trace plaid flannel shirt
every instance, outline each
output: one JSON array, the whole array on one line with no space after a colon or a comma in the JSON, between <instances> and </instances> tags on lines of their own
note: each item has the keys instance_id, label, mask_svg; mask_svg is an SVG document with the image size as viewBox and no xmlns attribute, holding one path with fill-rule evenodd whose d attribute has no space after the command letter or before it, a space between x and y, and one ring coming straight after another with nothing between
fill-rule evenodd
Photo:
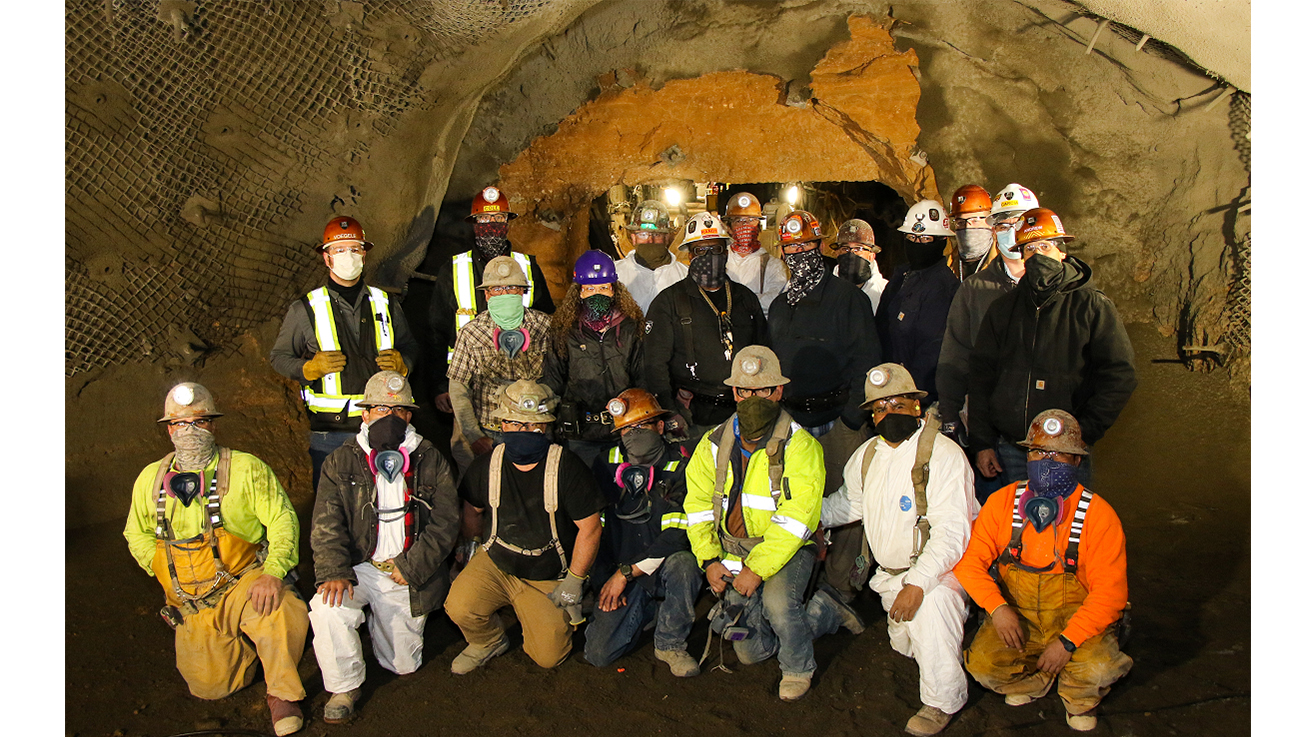
<instances>
[{"instance_id":1,"label":"plaid flannel shirt","mask_svg":"<svg viewBox=\"0 0 1316 737\"><path fill-rule=\"evenodd\" d=\"M471 397L478 420L483 427L497 429L501 423L492 417L499 401L499 394L505 386L519 379L541 380L550 322L550 318L538 310L526 309L522 325L529 333L529 348L511 359L497 349L494 340L496 326L487 310L481 312L458 331L452 361L448 369L449 380L465 383L470 389Z\"/></svg>"}]
</instances>

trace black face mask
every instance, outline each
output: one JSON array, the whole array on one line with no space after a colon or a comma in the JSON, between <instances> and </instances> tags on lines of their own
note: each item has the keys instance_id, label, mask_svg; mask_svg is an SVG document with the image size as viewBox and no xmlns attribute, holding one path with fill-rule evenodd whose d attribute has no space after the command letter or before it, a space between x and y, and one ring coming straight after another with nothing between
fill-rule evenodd
<instances>
[{"instance_id":1,"label":"black face mask","mask_svg":"<svg viewBox=\"0 0 1316 737\"><path fill-rule=\"evenodd\" d=\"M867 260L856 254L847 252L841 254L837 257L838 273L839 277L857 286L862 285L872 277L872 264Z\"/></svg>"},{"instance_id":2,"label":"black face mask","mask_svg":"<svg viewBox=\"0 0 1316 737\"><path fill-rule=\"evenodd\" d=\"M1036 299L1037 304L1041 304L1048 297L1059 288L1063 279L1064 265L1062 261L1039 254L1034 254L1025 261L1025 270L1024 281Z\"/></svg>"},{"instance_id":3,"label":"black face mask","mask_svg":"<svg viewBox=\"0 0 1316 737\"><path fill-rule=\"evenodd\" d=\"M638 466L652 467L662 459L666 450L666 444L662 437L656 431L645 428L636 428L621 437L621 442L626 452L627 460L632 464Z\"/></svg>"},{"instance_id":4,"label":"black face mask","mask_svg":"<svg viewBox=\"0 0 1316 737\"><path fill-rule=\"evenodd\" d=\"M371 422L367 430L369 444L374 451L397 450L405 438L406 430L408 423L396 415L391 413Z\"/></svg>"},{"instance_id":5,"label":"black face mask","mask_svg":"<svg viewBox=\"0 0 1316 737\"><path fill-rule=\"evenodd\" d=\"M588 320L596 322L603 319L611 312L613 304L613 297L605 294L593 294L583 299L581 305L581 316Z\"/></svg>"},{"instance_id":6,"label":"black face mask","mask_svg":"<svg viewBox=\"0 0 1316 737\"><path fill-rule=\"evenodd\" d=\"M503 433L503 441L505 448L505 455L513 464L524 465L534 464L543 460L547 455L551 441L546 434L526 431Z\"/></svg>"},{"instance_id":7,"label":"black face mask","mask_svg":"<svg viewBox=\"0 0 1316 737\"><path fill-rule=\"evenodd\" d=\"M892 413L888 413L875 426L876 432L887 441L898 443L905 441L918 429L919 418L909 415Z\"/></svg>"},{"instance_id":8,"label":"black face mask","mask_svg":"<svg viewBox=\"0 0 1316 737\"><path fill-rule=\"evenodd\" d=\"M692 259L689 266L689 277L698 285L707 290L719 290L725 282L726 276L726 266L728 258L726 254L705 253Z\"/></svg>"},{"instance_id":9,"label":"black face mask","mask_svg":"<svg viewBox=\"0 0 1316 737\"><path fill-rule=\"evenodd\" d=\"M932 243L925 244L906 241L905 246L906 254L911 270L920 270L933 266L943 258L944 246L940 238L935 238Z\"/></svg>"}]
</instances>

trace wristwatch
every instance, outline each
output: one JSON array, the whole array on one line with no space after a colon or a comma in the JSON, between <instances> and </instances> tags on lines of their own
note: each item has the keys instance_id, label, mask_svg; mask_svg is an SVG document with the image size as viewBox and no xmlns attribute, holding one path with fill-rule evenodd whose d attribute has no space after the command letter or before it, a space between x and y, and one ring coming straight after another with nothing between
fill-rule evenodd
<instances>
[{"instance_id":1,"label":"wristwatch","mask_svg":"<svg viewBox=\"0 0 1316 737\"><path fill-rule=\"evenodd\" d=\"M1077 647L1072 641L1068 639L1065 635L1061 634L1058 639L1066 651L1072 654L1076 651Z\"/></svg>"},{"instance_id":2,"label":"wristwatch","mask_svg":"<svg viewBox=\"0 0 1316 737\"><path fill-rule=\"evenodd\" d=\"M628 583L634 581L635 577L633 564L623 564L618 567L618 572L621 573L624 579Z\"/></svg>"}]
</instances>

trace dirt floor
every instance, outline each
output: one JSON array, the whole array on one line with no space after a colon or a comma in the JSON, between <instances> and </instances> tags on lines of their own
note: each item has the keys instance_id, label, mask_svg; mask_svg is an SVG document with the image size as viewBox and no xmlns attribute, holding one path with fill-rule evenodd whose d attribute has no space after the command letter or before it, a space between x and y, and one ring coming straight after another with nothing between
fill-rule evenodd
<instances>
[{"instance_id":1,"label":"dirt floor","mask_svg":"<svg viewBox=\"0 0 1316 737\"><path fill-rule=\"evenodd\" d=\"M1141 384L1113 431L1096 447L1094 488L1114 504L1127 530L1134 631L1126 648L1136 666L1102 704L1097 735L1238 735L1250 731L1250 440L1247 401L1229 388L1225 374L1191 374L1175 363L1151 363L1173 355L1173 344L1144 326L1132 326ZM452 676L447 667L463 646L458 632L441 613L428 622L424 668L402 679L384 671L367 655L369 672L358 717L349 727L326 726L319 718L326 700L309 642L301 666L308 692L306 735L555 734L559 735L644 734L794 735L896 734L919 705L916 665L891 651L877 598L866 592L856 605L872 626L858 638L845 632L818 640L815 686L802 702L787 705L775 697L779 672L774 661L741 667L727 648L732 674L706 671L697 678L676 680L652 655L651 641L607 670L583 662L579 631L575 653L557 670L545 673L517 649L467 677ZM270 733L263 686L258 684L224 700L209 703L191 697L174 667L173 635L154 613L162 606L159 585L134 565L120 534L121 522L70 530L67 535L66 734L162 737L203 730L208 734ZM1052 735L1065 733L1062 705L1054 694L1027 707L1010 708L971 681L969 702L944 735ZM707 622L701 620L691 638L691 650L701 651Z\"/></svg>"}]
</instances>

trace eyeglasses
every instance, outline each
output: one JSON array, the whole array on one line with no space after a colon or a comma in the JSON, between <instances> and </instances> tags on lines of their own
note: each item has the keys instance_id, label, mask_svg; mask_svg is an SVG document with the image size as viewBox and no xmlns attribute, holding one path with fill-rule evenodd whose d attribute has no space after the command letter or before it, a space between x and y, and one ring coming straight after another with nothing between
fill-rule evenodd
<instances>
[{"instance_id":1,"label":"eyeglasses","mask_svg":"<svg viewBox=\"0 0 1316 737\"><path fill-rule=\"evenodd\" d=\"M504 223L508 222L508 216L503 213L495 213L493 214L482 214L476 216L475 222L483 224L493 223L495 222Z\"/></svg>"},{"instance_id":2,"label":"eyeglasses","mask_svg":"<svg viewBox=\"0 0 1316 737\"><path fill-rule=\"evenodd\" d=\"M637 429L646 429L657 432L658 420L650 420L648 421L642 422L622 428L619 432L620 435L624 436Z\"/></svg>"},{"instance_id":3,"label":"eyeglasses","mask_svg":"<svg viewBox=\"0 0 1316 737\"><path fill-rule=\"evenodd\" d=\"M716 243L700 245L693 245L688 248L692 258L707 255L724 255L727 251L726 244L720 241Z\"/></svg>"},{"instance_id":4,"label":"eyeglasses","mask_svg":"<svg viewBox=\"0 0 1316 737\"><path fill-rule=\"evenodd\" d=\"M508 294L515 294L520 295L524 293L524 288L517 286L495 286L486 288L485 292L487 296L498 296Z\"/></svg>"},{"instance_id":5,"label":"eyeglasses","mask_svg":"<svg viewBox=\"0 0 1316 737\"><path fill-rule=\"evenodd\" d=\"M179 428L187 426L193 426L205 428L213 425L213 418L197 418L190 420L173 420L166 423L169 427Z\"/></svg>"},{"instance_id":6,"label":"eyeglasses","mask_svg":"<svg viewBox=\"0 0 1316 737\"><path fill-rule=\"evenodd\" d=\"M743 399L754 397L768 398L775 391L776 387L770 387L754 389L735 387L734 391L737 396Z\"/></svg>"},{"instance_id":7,"label":"eyeglasses","mask_svg":"<svg viewBox=\"0 0 1316 737\"><path fill-rule=\"evenodd\" d=\"M1040 459L1067 461L1073 454L1057 451L1050 451L1034 449L1028 449L1026 455L1029 460L1042 460Z\"/></svg>"},{"instance_id":8,"label":"eyeglasses","mask_svg":"<svg viewBox=\"0 0 1316 737\"><path fill-rule=\"evenodd\" d=\"M799 243L786 245L782 245L781 249L783 253L790 254L796 254L814 250L820 247L821 241L816 240Z\"/></svg>"},{"instance_id":9,"label":"eyeglasses","mask_svg":"<svg viewBox=\"0 0 1316 737\"><path fill-rule=\"evenodd\" d=\"M1007 230L1013 230L1019 220L1019 216L1015 216L1010 218L996 221L993 225L993 229L997 232L1003 232Z\"/></svg>"},{"instance_id":10,"label":"eyeglasses","mask_svg":"<svg viewBox=\"0 0 1316 737\"><path fill-rule=\"evenodd\" d=\"M360 255L364 254L367 250L363 247L359 246L337 246L326 249L329 255L337 255L347 253L352 253Z\"/></svg>"},{"instance_id":11,"label":"eyeglasses","mask_svg":"<svg viewBox=\"0 0 1316 737\"><path fill-rule=\"evenodd\" d=\"M1027 253L1040 253L1047 255L1059 250L1054 242L1047 240L1040 240L1024 245L1015 249Z\"/></svg>"},{"instance_id":12,"label":"eyeglasses","mask_svg":"<svg viewBox=\"0 0 1316 737\"><path fill-rule=\"evenodd\" d=\"M852 253L857 255L861 255L865 252L876 254L881 251L880 247L872 247L860 244L850 243L845 244L838 244L834 245L834 249L838 254L843 253Z\"/></svg>"},{"instance_id":13,"label":"eyeglasses","mask_svg":"<svg viewBox=\"0 0 1316 737\"><path fill-rule=\"evenodd\" d=\"M757 224L761 222L759 218L755 217L733 217L726 220L726 224L731 227L735 227L740 225Z\"/></svg>"},{"instance_id":14,"label":"eyeglasses","mask_svg":"<svg viewBox=\"0 0 1316 737\"><path fill-rule=\"evenodd\" d=\"M975 216L967 218L955 218L951 221L955 229L963 229L970 226L980 227L987 225L987 216Z\"/></svg>"},{"instance_id":15,"label":"eyeglasses","mask_svg":"<svg viewBox=\"0 0 1316 737\"><path fill-rule=\"evenodd\" d=\"M870 406L870 410L875 413L888 411L892 409L905 409L917 406L917 400L910 399L906 397L897 396L875 399Z\"/></svg>"},{"instance_id":16,"label":"eyeglasses","mask_svg":"<svg viewBox=\"0 0 1316 737\"><path fill-rule=\"evenodd\" d=\"M411 408L400 406L396 406L374 405L374 406L363 408L366 412L370 412L382 417L387 414L392 414L400 416L411 412Z\"/></svg>"},{"instance_id":17,"label":"eyeglasses","mask_svg":"<svg viewBox=\"0 0 1316 737\"><path fill-rule=\"evenodd\" d=\"M531 423L507 420L502 420L502 432L532 432L542 434L545 432L543 424L537 423Z\"/></svg>"},{"instance_id":18,"label":"eyeglasses","mask_svg":"<svg viewBox=\"0 0 1316 737\"><path fill-rule=\"evenodd\" d=\"M924 235L906 234L905 237L907 241L923 244L928 244L933 243L934 237L930 235Z\"/></svg>"}]
</instances>

